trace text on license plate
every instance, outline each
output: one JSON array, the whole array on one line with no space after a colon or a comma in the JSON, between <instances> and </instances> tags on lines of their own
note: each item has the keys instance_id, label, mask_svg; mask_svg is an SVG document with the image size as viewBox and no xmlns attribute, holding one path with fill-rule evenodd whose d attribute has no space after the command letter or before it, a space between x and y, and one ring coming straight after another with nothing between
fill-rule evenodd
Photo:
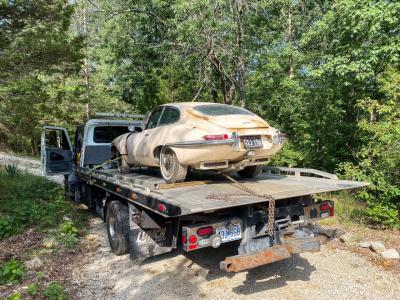
<instances>
[{"instance_id":1,"label":"text on license plate","mask_svg":"<svg viewBox=\"0 0 400 300\"><path fill-rule=\"evenodd\" d=\"M262 142L261 137L257 136L248 136L250 137L245 137L244 136L243 141L245 148L262 148L263 146Z\"/></svg>"},{"instance_id":2,"label":"text on license plate","mask_svg":"<svg viewBox=\"0 0 400 300\"><path fill-rule=\"evenodd\" d=\"M220 236L222 241L223 242L227 242L241 239L241 228L240 224L234 224L231 228L221 227L217 228L216 230L216 234Z\"/></svg>"}]
</instances>

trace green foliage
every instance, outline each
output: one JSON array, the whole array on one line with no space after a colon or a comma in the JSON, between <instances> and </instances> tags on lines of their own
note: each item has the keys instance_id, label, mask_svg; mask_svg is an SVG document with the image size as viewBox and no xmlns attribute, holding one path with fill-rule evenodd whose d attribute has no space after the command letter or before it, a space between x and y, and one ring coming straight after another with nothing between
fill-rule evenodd
<instances>
[{"instance_id":1,"label":"green foliage","mask_svg":"<svg viewBox=\"0 0 400 300\"><path fill-rule=\"evenodd\" d=\"M24 265L20 262L14 259L13 259L4 263L0 268L0 285L12 283L10 284L18 284L22 278L25 274L25 270Z\"/></svg>"},{"instance_id":2,"label":"green foliage","mask_svg":"<svg viewBox=\"0 0 400 300\"><path fill-rule=\"evenodd\" d=\"M64 300L68 299L68 297L64 287L61 283L55 282L52 283L46 287L43 293L45 299L52 300Z\"/></svg>"},{"instance_id":3,"label":"green foliage","mask_svg":"<svg viewBox=\"0 0 400 300\"><path fill-rule=\"evenodd\" d=\"M8 175L12 177L13 177L19 174L20 172L19 168L18 167L16 164L8 164L10 165L6 165L4 168L7 174Z\"/></svg>"},{"instance_id":4,"label":"green foliage","mask_svg":"<svg viewBox=\"0 0 400 300\"><path fill-rule=\"evenodd\" d=\"M8 299L6 300L17 300L21 299L22 295L19 293L15 293L10 296L6 298Z\"/></svg>"},{"instance_id":5,"label":"green foliage","mask_svg":"<svg viewBox=\"0 0 400 300\"><path fill-rule=\"evenodd\" d=\"M388 226L400 226L399 214L400 208L400 188L399 184L400 180L400 146L399 142L400 138L400 72L391 69L380 78L380 90L386 97L380 101L367 99L359 101L358 106L364 117L359 120L358 127L363 134L363 143L359 148L356 154L358 160L357 164L349 162L343 163L339 166L339 170L343 173L345 177L360 180L367 181L371 183L368 190L359 192L358 197L368 203L368 208L366 214L371 222Z\"/></svg>"},{"instance_id":6,"label":"green foliage","mask_svg":"<svg viewBox=\"0 0 400 300\"><path fill-rule=\"evenodd\" d=\"M63 218L67 215L72 215L76 221L80 222L82 217L76 212L72 210L70 205L64 198L64 192L62 188L55 183L44 178L24 173L17 174L11 178L4 170L0 168L0 230L0 240L14 234L20 233L28 227L33 225L37 226L41 229L53 228L62 222Z\"/></svg>"},{"instance_id":7,"label":"green foliage","mask_svg":"<svg viewBox=\"0 0 400 300\"><path fill-rule=\"evenodd\" d=\"M29 284L27 289L27 293L32 296L36 296L38 293L39 286L38 283L34 282L36 283Z\"/></svg>"},{"instance_id":8,"label":"green foliage","mask_svg":"<svg viewBox=\"0 0 400 300\"><path fill-rule=\"evenodd\" d=\"M76 223L71 220L67 219L59 225L58 230L57 236L57 240L63 245L68 248L71 248L75 245L78 240L78 230L75 224Z\"/></svg>"}]
</instances>

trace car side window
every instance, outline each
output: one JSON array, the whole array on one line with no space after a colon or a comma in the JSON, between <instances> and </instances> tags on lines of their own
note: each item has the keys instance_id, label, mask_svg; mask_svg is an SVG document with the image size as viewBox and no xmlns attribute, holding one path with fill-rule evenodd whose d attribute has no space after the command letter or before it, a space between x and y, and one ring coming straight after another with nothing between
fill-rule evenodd
<instances>
[{"instance_id":1,"label":"car side window","mask_svg":"<svg viewBox=\"0 0 400 300\"><path fill-rule=\"evenodd\" d=\"M146 128L144 129L149 129L154 128L156 127L160 118L163 109L162 107L153 111L150 116L146 125Z\"/></svg>"},{"instance_id":2,"label":"car side window","mask_svg":"<svg viewBox=\"0 0 400 300\"><path fill-rule=\"evenodd\" d=\"M177 122L179 120L180 114L179 110L175 108L171 107L165 107L165 108L160 119L159 124L158 126L170 124Z\"/></svg>"}]
</instances>

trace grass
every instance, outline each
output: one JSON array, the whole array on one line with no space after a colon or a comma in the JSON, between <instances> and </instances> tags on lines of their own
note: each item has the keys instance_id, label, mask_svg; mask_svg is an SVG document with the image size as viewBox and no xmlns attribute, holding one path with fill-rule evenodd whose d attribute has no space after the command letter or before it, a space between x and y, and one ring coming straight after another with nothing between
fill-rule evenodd
<instances>
[{"instance_id":1,"label":"grass","mask_svg":"<svg viewBox=\"0 0 400 300\"><path fill-rule=\"evenodd\" d=\"M72 208L70 203L65 199L63 187L42 177L35 176L12 168L0 168L0 240L16 234L21 233L34 225L38 230L45 230L59 227L63 222L72 220L79 223L83 221L82 217L77 210Z\"/></svg>"},{"instance_id":2,"label":"grass","mask_svg":"<svg viewBox=\"0 0 400 300\"><path fill-rule=\"evenodd\" d=\"M75 250L69 250L76 246L80 235L84 233L85 223L87 214L65 198L63 187L42 177L32 175L13 166L0 167L0 242L2 239L3 246L13 242L13 240L3 240L14 235L23 234L27 229L40 232L41 241L26 248L22 248L20 252L14 254L6 261L0 262L0 290L9 292L9 299L68 299L65 288L61 282L55 282L53 277L45 276L46 271L46 265L58 264L58 257L65 257ZM28 277L26 271L25 262L33 257L41 257L45 257L45 265L32 276ZM15 292L15 287L22 284L27 286L26 291ZM52 246L49 250L44 241L52 241ZM44 252L40 250L48 250L51 252ZM57 265L56 268L61 268Z\"/></svg>"}]
</instances>

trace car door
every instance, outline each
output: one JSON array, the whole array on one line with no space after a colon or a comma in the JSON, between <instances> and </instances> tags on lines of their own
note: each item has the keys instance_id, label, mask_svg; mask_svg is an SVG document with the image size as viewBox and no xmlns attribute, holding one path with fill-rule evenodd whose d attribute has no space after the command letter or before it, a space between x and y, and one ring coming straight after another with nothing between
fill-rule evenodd
<instances>
[{"instance_id":1,"label":"car door","mask_svg":"<svg viewBox=\"0 0 400 300\"><path fill-rule=\"evenodd\" d=\"M154 165L154 162L152 160L152 154L150 142L152 136L157 129L158 123L162 114L164 107L158 107L151 112L145 126L144 130L135 137L134 142L135 140L135 145L129 145L137 149L133 151L134 155L136 159L140 164L147 165ZM128 152L131 152L129 148L128 147Z\"/></svg>"},{"instance_id":2,"label":"car door","mask_svg":"<svg viewBox=\"0 0 400 300\"><path fill-rule=\"evenodd\" d=\"M41 157L42 171L44 175L68 174L72 171L73 161L73 155L72 146L66 129L61 127L51 126L46 126L42 128L41 141Z\"/></svg>"}]
</instances>

